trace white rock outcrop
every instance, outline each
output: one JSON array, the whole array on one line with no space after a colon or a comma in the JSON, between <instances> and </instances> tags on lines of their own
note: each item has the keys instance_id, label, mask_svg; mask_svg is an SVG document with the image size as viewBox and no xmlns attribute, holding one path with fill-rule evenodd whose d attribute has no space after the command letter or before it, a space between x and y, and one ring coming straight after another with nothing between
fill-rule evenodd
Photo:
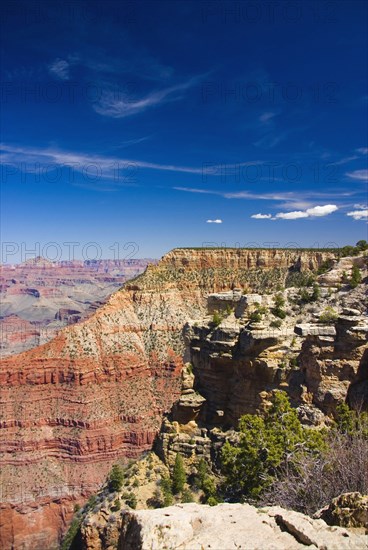
<instances>
[{"instance_id":1,"label":"white rock outcrop","mask_svg":"<svg viewBox=\"0 0 368 550\"><path fill-rule=\"evenodd\" d=\"M118 548L122 550L202 550L207 549L218 550L222 549L265 550L291 550L304 548L327 550L363 550L368 548L368 536L351 532L345 528L328 526L322 519L313 519L302 514L277 507L257 508L247 504L223 504L213 507L191 503L177 505L162 509L133 511L123 513L123 525Z\"/></svg>"}]
</instances>

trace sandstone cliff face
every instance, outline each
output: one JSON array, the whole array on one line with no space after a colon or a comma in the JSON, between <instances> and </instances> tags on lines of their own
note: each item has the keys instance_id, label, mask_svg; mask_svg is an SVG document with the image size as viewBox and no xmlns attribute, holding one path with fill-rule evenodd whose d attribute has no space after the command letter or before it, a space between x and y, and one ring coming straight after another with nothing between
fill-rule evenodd
<instances>
[{"instance_id":1,"label":"sandstone cliff face","mask_svg":"<svg viewBox=\"0 0 368 550\"><path fill-rule=\"evenodd\" d=\"M184 335L188 350L187 356L193 375L183 370L182 394L164 423L156 443L156 451L165 463L172 466L177 452L184 456L189 469L202 456L216 464L219 450L225 440L237 436L231 429L236 426L241 415L248 413L260 414L269 406L272 393L275 389L286 391L302 422L307 425L329 424L337 406L347 400L352 407L368 409L368 344L367 281L352 290L347 284L343 289L320 287L320 297L312 303L300 303L299 292L294 288L288 288L283 293L285 316L284 320L276 319L273 310L274 296L243 294L237 290L207 295L207 315L185 324ZM326 323L319 320L325 311L333 311L335 318ZM218 312L215 325L213 318L214 310Z\"/></svg>"},{"instance_id":2,"label":"sandstone cliff face","mask_svg":"<svg viewBox=\"0 0 368 550\"><path fill-rule=\"evenodd\" d=\"M130 282L88 320L65 329L52 341L31 351L3 360L0 368L1 396L1 449L3 518L0 531L1 548L33 549L37 535L37 549L49 549L56 545L71 515L72 506L100 487L113 462L122 457L135 457L150 447L159 429L163 415L180 396L180 376L185 345L181 332L187 320L201 317L205 313L207 293L240 287L245 291L262 291L283 284L290 270L316 269L332 253L267 250L199 250L179 249L167 254L157 266L149 266L145 274ZM235 416L247 408L236 405Z\"/></svg>"}]
</instances>

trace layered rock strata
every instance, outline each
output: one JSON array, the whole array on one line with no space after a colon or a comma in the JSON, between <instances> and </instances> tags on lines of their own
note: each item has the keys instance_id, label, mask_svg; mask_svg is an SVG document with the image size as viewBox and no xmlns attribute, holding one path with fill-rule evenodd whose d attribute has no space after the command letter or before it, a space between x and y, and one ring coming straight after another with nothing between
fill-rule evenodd
<instances>
[{"instance_id":1,"label":"layered rock strata","mask_svg":"<svg viewBox=\"0 0 368 550\"><path fill-rule=\"evenodd\" d=\"M56 545L71 516L73 505L97 489L104 480L112 464L119 458L136 456L151 447L163 417L180 395L182 362L189 350L182 336L182 330L188 319L199 319L206 315L208 294L240 288L247 293L271 291L284 283L290 274L316 269L333 254L329 252L288 250L222 249L178 249L169 253L155 266L149 266L143 275L131 281L88 320L65 329L52 341L31 351L3 360L0 368L1 396L1 413L2 519L0 541L1 547L27 550L32 548L49 549ZM233 422L242 412L253 410L259 401L257 397L261 386L256 380L275 376L279 369L273 368L271 357L260 356L266 339L268 345L282 346L274 335L240 334L220 329L208 351L218 356L211 358L211 369L203 368L203 385L214 384L216 396L208 410L209 416L223 412L227 421ZM241 356L251 348L259 357L240 372L238 368ZM182 412L201 407L198 398L188 393L181 403ZM232 377L232 390L219 388L222 369L227 369L226 382ZM240 337L234 353L227 348ZM229 369L237 373L229 377ZM237 385L237 375L242 381Z\"/></svg>"}]
</instances>

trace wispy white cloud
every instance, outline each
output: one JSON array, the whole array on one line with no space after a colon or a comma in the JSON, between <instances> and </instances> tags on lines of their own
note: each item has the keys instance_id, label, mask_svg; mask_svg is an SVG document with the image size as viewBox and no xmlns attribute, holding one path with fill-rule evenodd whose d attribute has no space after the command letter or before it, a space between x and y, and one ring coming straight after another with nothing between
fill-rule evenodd
<instances>
[{"instance_id":1,"label":"wispy white cloud","mask_svg":"<svg viewBox=\"0 0 368 550\"><path fill-rule=\"evenodd\" d=\"M357 152L363 155L367 155L368 153L368 147L364 147L356 149Z\"/></svg>"},{"instance_id":2,"label":"wispy white cloud","mask_svg":"<svg viewBox=\"0 0 368 550\"><path fill-rule=\"evenodd\" d=\"M53 61L48 67L49 73L57 78L61 80L69 80L70 76L70 66L68 62L68 61L61 59L58 58Z\"/></svg>"},{"instance_id":3,"label":"wispy white cloud","mask_svg":"<svg viewBox=\"0 0 368 550\"><path fill-rule=\"evenodd\" d=\"M368 169L361 169L359 170L355 170L351 172L347 172L346 175L347 176L353 179L355 179L361 181L368 181Z\"/></svg>"},{"instance_id":4,"label":"wispy white cloud","mask_svg":"<svg viewBox=\"0 0 368 550\"><path fill-rule=\"evenodd\" d=\"M291 132L285 131L284 132L278 133L273 133L275 132L268 133L253 143L254 146L269 149L271 149L276 146L287 138L290 133Z\"/></svg>"},{"instance_id":5,"label":"wispy white cloud","mask_svg":"<svg viewBox=\"0 0 368 550\"><path fill-rule=\"evenodd\" d=\"M270 214L265 214L257 213L259 214L255 214L251 215L251 218L258 219L271 219L272 217L272 215Z\"/></svg>"},{"instance_id":6,"label":"wispy white cloud","mask_svg":"<svg viewBox=\"0 0 368 550\"><path fill-rule=\"evenodd\" d=\"M206 223L222 224L224 222L220 219L213 219L215 220L208 219L207 221L206 219Z\"/></svg>"},{"instance_id":7,"label":"wispy white cloud","mask_svg":"<svg viewBox=\"0 0 368 550\"><path fill-rule=\"evenodd\" d=\"M276 112L265 112L260 115L259 120L261 123L266 124L270 122L277 114Z\"/></svg>"},{"instance_id":8,"label":"wispy white cloud","mask_svg":"<svg viewBox=\"0 0 368 550\"><path fill-rule=\"evenodd\" d=\"M105 156L65 151L54 148L37 149L37 148L0 144L0 149L2 152L2 164L22 165L22 169L30 169L37 164L55 164L55 166L71 166L77 171L81 171L90 165L95 165L101 170L104 178L115 178L118 170L139 168L183 173L198 174L202 174L204 170L200 167L190 167L174 165L154 163L141 160L122 158L115 156Z\"/></svg>"},{"instance_id":9,"label":"wispy white cloud","mask_svg":"<svg viewBox=\"0 0 368 550\"><path fill-rule=\"evenodd\" d=\"M197 188L192 188L176 186L172 189L179 191L187 192L197 194L205 194L218 195L222 196L223 194L220 192L215 192L217 191L203 189Z\"/></svg>"},{"instance_id":10,"label":"wispy white cloud","mask_svg":"<svg viewBox=\"0 0 368 550\"><path fill-rule=\"evenodd\" d=\"M368 207L367 209L361 210L352 211L347 213L347 216L353 217L353 219L358 220L368 220Z\"/></svg>"},{"instance_id":11,"label":"wispy white cloud","mask_svg":"<svg viewBox=\"0 0 368 550\"><path fill-rule=\"evenodd\" d=\"M293 210L296 208L301 210L305 210L313 206L313 202L310 200L300 199L294 198L296 199L289 200L278 205L280 209L285 210ZM317 198L316 195L315 198Z\"/></svg>"},{"instance_id":12,"label":"wispy white cloud","mask_svg":"<svg viewBox=\"0 0 368 550\"><path fill-rule=\"evenodd\" d=\"M195 77L184 82L152 92L138 99L133 97L126 93L121 92L117 95L116 91L107 90L103 91L99 100L94 103L93 108L98 114L115 118L122 118L140 113L150 108L164 104L170 101L176 101L182 98L184 92L196 84L201 77Z\"/></svg>"},{"instance_id":13,"label":"wispy white cloud","mask_svg":"<svg viewBox=\"0 0 368 550\"><path fill-rule=\"evenodd\" d=\"M145 137L130 139L131 140L126 140L112 147L112 149L116 150L128 147L132 145L135 145L150 139L151 136L143 136Z\"/></svg>"},{"instance_id":14,"label":"wispy white cloud","mask_svg":"<svg viewBox=\"0 0 368 550\"><path fill-rule=\"evenodd\" d=\"M331 165L336 165L334 166L346 164L358 158L360 158L356 155L353 156L345 157L336 162L332 162Z\"/></svg>"},{"instance_id":15,"label":"wispy white cloud","mask_svg":"<svg viewBox=\"0 0 368 550\"><path fill-rule=\"evenodd\" d=\"M339 197L343 198L355 195L354 191L347 192L343 190L338 194L335 189L332 193L317 192L314 190L309 190L298 192L284 192L262 193L258 193L247 191L226 192L209 189L185 187L176 186L172 189L180 191L199 194L207 194L220 196L229 199L249 200L284 201L279 207L292 210L294 208L304 209L304 211L311 210L310 216L317 215L312 212L314 208L316 213L320 207L312 207L316 200L330 199ZM331 207L336 205L326 205Z\"/></svg>"}]
</instances>

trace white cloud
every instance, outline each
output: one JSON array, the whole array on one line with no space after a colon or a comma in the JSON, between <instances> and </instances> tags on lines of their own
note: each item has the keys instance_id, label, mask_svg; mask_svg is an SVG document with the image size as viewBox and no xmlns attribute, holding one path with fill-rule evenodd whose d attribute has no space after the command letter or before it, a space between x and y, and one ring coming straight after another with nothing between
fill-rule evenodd
<instances>
[{"instance_id":1,"label":"white cloud","mask_svg":"<svg viewBox=\"0 0 368 550\"><path fill-rule=\"evenodd\" d=\"M347 176L353 179L355 179L363 181L368 181L368 170L366 169L362 169L360 170L354 170L356 171L346 173Z\"/></svg>"},{"instance_id":2,"label":"white cloud","mask_svg":"<svg viewBox=\"0 0 368 550\"><path fill-rule=\"evenodd\" d=\"M364 209L366 210L359 210L348 212L347 215L353 217L353 219L358 220L368 220L368 209Z\"/></svg>"},{"instance_id":3,"label":"white cloud","mask_svg":"<svg viewBox=\"0 0 368 550\"><path fill-rule=\"evenodd\" d=\"M66 61L61 59L57 59L53 61L53 62L48 68L50 73L54 76L55 76L61 80L69 80L70 76L69 71L69 63Z\"/></svg>"},{"instance_id":4,"label":"white cloud","mask_svg":"<svg viewBox=\"0 0 368 550\"><path fill-rule=\"evenodd\" d=\"M310 216L320 217L323 216L330 214L335 211L339 209L336 205L328 204L329 205L317 206L313 207L306 210L306 213Z\"/></svg>"},{"instance_id":5,"label":"white cloud","mask_svg":"<svg viewBox=\"0 0 368 550\"><path fill-rule=\"evenodd\" d=\"M280 213L276 214L276 218L290 220L312 217L320 217L328 215L339 209L336 205L328 204L327 205L317 206L308 209L304 211L295 211L284 213Z\"/></svg>"},{"instance_id":6,"label":"white cloud","mask_svg":"<svg viewBox=\"0 0 368 550\"><path fill-rule=\"evenodd\" d=\"M310 216L309 215L307 212L299 211L295 211L291 212L285 213L280 213L276 214L276 218L291 220L302 218L306 218Z\"/></svg>"},{"instance_id":7,"label":"white cloud","mask_svg":"<svg viewBox=\"0 0 368 550\"><path fill-rule=\"evenodd\" d=\"M356 149L357 152L363 155L367 155L368 153L368 147L364 147Z\"/></svg>"},{"instance_id":8,"label":"white cloud","mask_svg":"<svg viewBox=\"0 0 368 550\"><path fill-rule=\"evenodd\" d=\"M270 214L265 214L257 213L259 214L255 214L251 215L251 218L258 219L271 219L272 217L272 215Z\"/></svg>"},{"instance_id":9,"label":"white cloud","mask_svg":"<svg viewBox=\"0 0 368 550\"><path fill-rule=\"evenodd\" d=\"M207 223L221 224L224 222L220 219L210 220L210 219L205 222Z\"/></svg>"},{"instance_id":10,"label":"white cloud","mask_svg":"<svg viewBox=\"0 0 368 550\"><path fill-rule=\"evenodd\" d=\"M198 82L199 77L195 77L183 83L152 92L139 99L131 97L127 94L123 97L117 97L116 91L107 90L103 92L102 97L93 105L94 109L97 113L105 116L109 116L113 118L122 118L142 112L149 108L172 101L180 100L183 97L181 93L190 88Z\"/></svg>"}]
</instances>

